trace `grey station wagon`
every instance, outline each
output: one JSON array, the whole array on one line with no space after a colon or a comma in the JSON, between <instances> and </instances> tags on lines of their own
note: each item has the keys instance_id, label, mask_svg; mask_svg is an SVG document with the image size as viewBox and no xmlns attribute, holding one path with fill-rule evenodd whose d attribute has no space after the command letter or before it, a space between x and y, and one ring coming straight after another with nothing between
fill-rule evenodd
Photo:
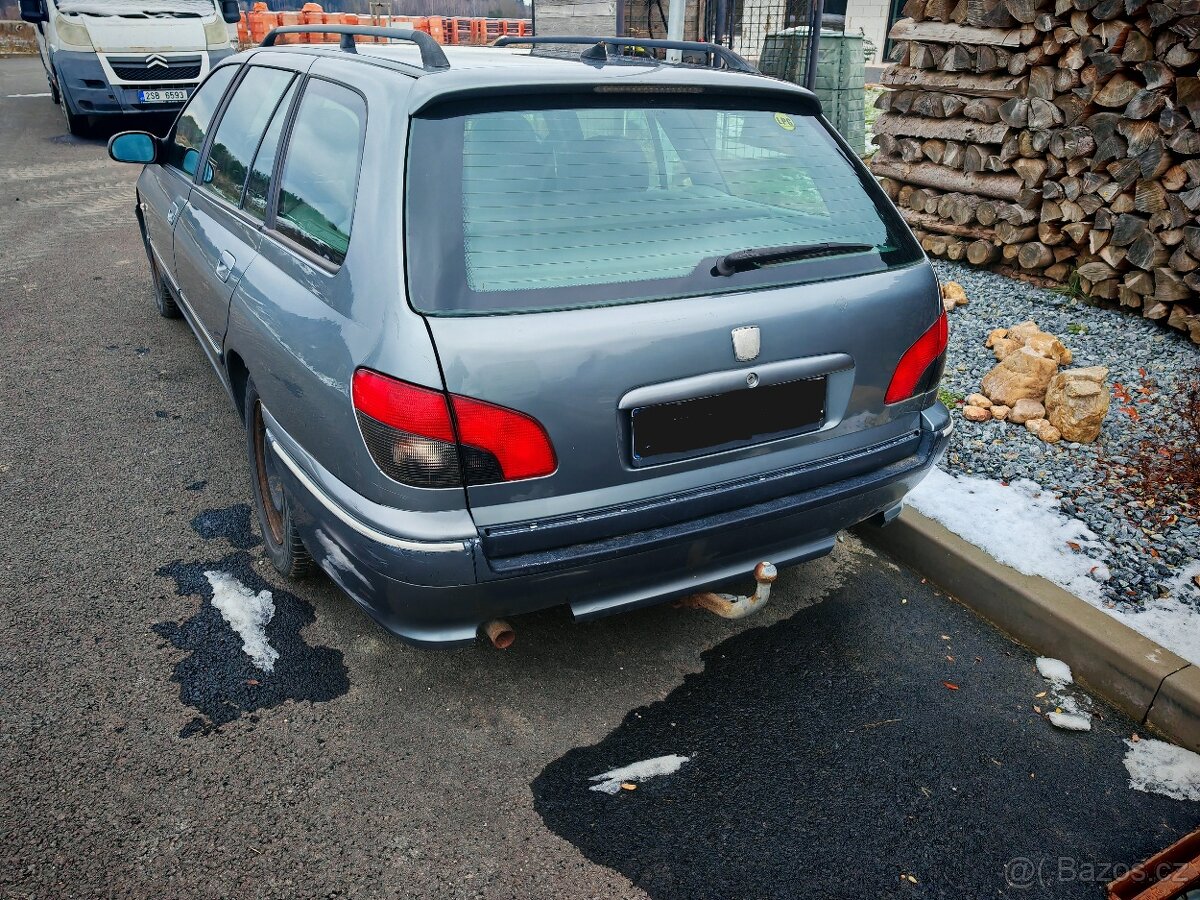
<instances>
[{"instance_id":1,"label":"grey station wagon","mask_svg":"<svg viewBox=\"0 0 1200 900\"><path fill-rule=\"evenodd\" d=\"M811 92L758 75L744 60L716 45L592 38L444 50L422 33L354 27L297 27L342 34L340 44L274 46L275 37L214 67L165 138L127 131L109 142L113 158L146 164L138 182L136 209L161 314L186 318L243 416L256 507L268 554L280 573L297 577L314 561L382 625L409 641L432 646L468 642L497 617L566 604L579 620L685 595L749 572L759 560L788 565L828 553L839 531L870 518L887 522L944 449L952 424L936 397L948 329L933 270L890 202L823 118ZM394 40L356 45L356 35Z\"/></svg>"}]
</instances>

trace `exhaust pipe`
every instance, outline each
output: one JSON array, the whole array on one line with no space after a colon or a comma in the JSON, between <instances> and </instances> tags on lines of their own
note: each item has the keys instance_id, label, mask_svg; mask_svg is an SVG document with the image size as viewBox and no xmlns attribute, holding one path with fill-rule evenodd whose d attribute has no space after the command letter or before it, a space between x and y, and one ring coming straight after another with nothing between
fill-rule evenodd
<instances>
[{"instance_id":1,"label":"exhaust pipe","mask_svg":"<svg viewBox=\"0 0 1200 900\"><path fill-rule=\"evenodd\" d=\"M762 608L768 601L772 585L777 577L777 569L772 563L764 561L755 566L754 575L757 585L754 595L740 597L732 595L703 592L691 595L682 601L682 605L687 607L707 610L727 619L741 619Z\"/></svg>"},{"instance_id":2,"label":"exhaust pipe","mask_svg":"<svg viewBox=\"0 0 1200 900\"><path fill-rule=\"evenodd\" d=\"M512 646L515 641L515 630L507 621L499 619L487 621L482 627L483 632L494 648L504 650Z\"/></svg>"}]
</instances>

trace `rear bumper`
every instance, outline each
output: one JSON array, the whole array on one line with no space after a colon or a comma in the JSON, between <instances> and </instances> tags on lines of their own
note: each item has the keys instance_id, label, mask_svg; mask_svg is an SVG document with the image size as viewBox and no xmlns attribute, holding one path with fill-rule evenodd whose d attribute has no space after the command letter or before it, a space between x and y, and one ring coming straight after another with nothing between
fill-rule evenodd
<instances>
[{"instance_id":1,"label":"rear bumper","mask_svg":"<svg viewBox=\"0 0 1200 900\"><path fill-rule=\"evenodd\" d=\"M829 470L834 479L804 486L796 492L736 509L597 541L496 560L488 558L478 534L432 541L396 536L371 523L362 506L350 509L343 484L329 488L331 476L305 454L268 418L272 441L288 488L296 503L295 521L307 546L330 577L384 627L413 644L447 646L474 641L480 626L490 619L568 604L578 621L673 599L748 573L762 559L786 566L829 553L839 531L893 510L939 459L953 429L945 409L938 403L921 415L921 427L907 455L863 472L862 466Z\"/></svg>"}]
</instances>

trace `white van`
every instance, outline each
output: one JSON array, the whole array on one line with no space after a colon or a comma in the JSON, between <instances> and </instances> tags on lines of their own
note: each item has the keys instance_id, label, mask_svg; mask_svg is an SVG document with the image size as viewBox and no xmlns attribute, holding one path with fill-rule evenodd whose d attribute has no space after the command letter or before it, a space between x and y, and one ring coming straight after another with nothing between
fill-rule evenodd
<instances>
[{"instance_id":1,"label":"white van","mask_svg":"<svg viewBox=\"0 0 1200 900\"><path fill-rule=\"evenodd\" d=\"M229 26L241 18L238 0L20 0L21 18L35 25L40 56L46 69L52 99L62 107L71 134L86 133L93 117L158 112L176 112L219 59L235 51Z\"/></svg>"}]
</instances>

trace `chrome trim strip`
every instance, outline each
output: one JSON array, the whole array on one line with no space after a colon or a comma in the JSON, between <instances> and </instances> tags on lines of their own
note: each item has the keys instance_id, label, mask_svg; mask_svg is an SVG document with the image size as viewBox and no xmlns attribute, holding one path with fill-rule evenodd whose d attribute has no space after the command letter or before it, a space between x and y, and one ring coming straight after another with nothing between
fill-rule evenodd
<instances>
[{"instance_id":1,"label":"chrome trim strip","mask_svg":"<svg viewBox=\"0 0 1200 900\"><path fill-rule=\"evenodd\" d=\"M332 500L316 483L289 455L282 447L276 438L267 431L272 448L278 457L309 492L332 514L346 525L370 540L393 548L423 553L462 552L468 548L465 541L441 542L426 542L392 536L379 531L358 520Z\"/></svg>"}]
</instances>

